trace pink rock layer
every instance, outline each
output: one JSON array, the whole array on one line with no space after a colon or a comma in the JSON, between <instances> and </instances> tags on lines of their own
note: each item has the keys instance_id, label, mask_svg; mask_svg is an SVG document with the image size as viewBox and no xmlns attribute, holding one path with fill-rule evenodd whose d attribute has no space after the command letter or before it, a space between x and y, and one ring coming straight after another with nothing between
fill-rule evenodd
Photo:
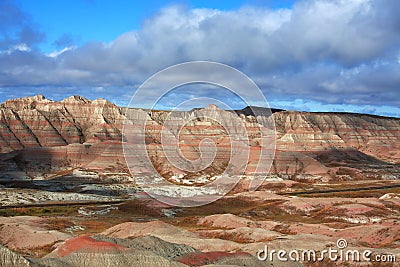
<instances>
[{"instance_id":1,"label":"pink rock layer","mask_svg":"<svg viewBox=\"0 0 400 267\"><path fill-rule=\"evenodd\" d=\"M48 100L42 95L5 101L0 107L0 153L21 150L18 157L19 163L38 162L56 166L83 167L89 169L115 169L127 171L126 159L135 163L129 167L133 175L144 175L154 171L143 163L139 155L148 155L151 159L155 169L167 178L178 174L193 175L170 163L165 151L179 149L181 154L188 160L195 160L201 157L199 146L202 140L208 139L213 142L203 142L201 147L207 152L216 149L215 158L211 158L212 153L204 154L214 162L202 171L194 171L198 175L216 175L222 173L228 165L233 153L240 153L249 147L248 160L240 163L247 165L245 173L250 174L260 172L284 175L288 178L298 178L303 174L307 174L340 179L344 176L360 179L377 178L386 173L380 172L366 171L368 164L381 165L400 162L400 119L359 114L339 113L318 113L287 111L276 112L271 116L261 116L256 120L254 114L244 115L246 109L234 112L221 110L214 106L174 114L174 118L167 127L187 121L185 125L177 135L163 142L161 134L169 112L121 108L103 99L89 100L75 95L59 102ZM140 131L144 122L146 123L145 135L146 151L124 156L122 147L124 123L128 116L133 132ZM262 147L261 132L274 124L276 128L276 144L275 157L270 168L260 168L260 164L266 161L259 155ZM232 136L243 137L244 141L232 146ZM221 122L216 122L205 117L217 114ZM179 159L179 153L174 153L173 159Z\"/></svg>"}]
</instances>

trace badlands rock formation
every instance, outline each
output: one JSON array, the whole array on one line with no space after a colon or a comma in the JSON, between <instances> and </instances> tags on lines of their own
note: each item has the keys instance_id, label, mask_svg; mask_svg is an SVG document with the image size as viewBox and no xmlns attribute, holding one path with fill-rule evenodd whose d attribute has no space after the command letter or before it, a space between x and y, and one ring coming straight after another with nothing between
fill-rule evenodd
<instances>
[{"instance_id":1,"label":"badlands rock formation","mask_svg":"<svg viewBox=\"0 0 400 267\"><path fill-rule=\"evenodd\" d=\"M178 112L156 111L122 108L102 99L92 101L75 95L57 103L40 95L3 102L0 109L0 266L100 266L157 266L303 266L300 262L262 262L255 257L256 252L268 245L271 249L321 250L334 246L339 238L346 238L350 249L372 249L377 253L400 255L399 234L400 200L396 181L400 175L400 119L348 113L315 113L273 110L273 114L262 108L247 108L235 111L223 111L212 105L204 108ZM201 207L179 208L160 203L143 193L132 181L151 172L153 167L171 182L197 185L213 179L228 167L232 152L250 151L244 162L246 175L265 170L256 169L262 147L268 145L262 134L272 138L269 131L274 124L276 128L276 151L267 179L256 192L249 192L246 186L250 179L243 179L233 191L220 200ZM194 172L182 170L168 161L167 153L175 160L181 160L180 155L193 161ZM132 143L133 152L124 157L123 146L127 143ZM148 167L142 157L148 154L154 166ZM132 131L130 135L123 131L124 123ZM331 266L321 262L304 266ZM197 160L201 155L205 162L212 161L208 166ZM308 183L314 181L333 181L330 183ZM360 266L373 266L363 262ZM127 159L131 162L128 170Z\"/></svg>"},{"instance_id":2,"label":"badlands rock formation","mask_svg":"<svg viewBox=\"0 0 400 267\"><path fill-rule=\"evenodd\" d=\"M316 113L274 110L272 116L262 108L247 108L237 111L223 111L214 106L183 112L174 112L172 120L168 120L169 112L122 108L102 99L91 101L79 96L72 96L60 102L49 100L41 95L5 101L0 107L0 144L2 176L16 174L27 174L30 178L59 169L80 168L100 171L104 170L128 173L122 148L124 121L129 117L129 123L135 127L146 122L145 136L146 148L155 168L165 177L171 179L186 177L186 181L192 181L192 176L200 176L207 179L222 172L228 166L231 153L232 135L250 139L237 142L239 148L250 147L250 154L246 170L247 174L257 172L256 167L260 158L259 153L263 142L260 138L260 132L263 126L269 129L274 124L276 128L276 146L275 157L269 172L290 179L306 179L311 175L320 179L393 179L398 177L400 157L400 119L360 114L338 113ZM206 147L204 157L212 156L206 148L216 146L215 161L202 171L190 172L181 171L169 163L165 154L170 149L179 148L184 157L194 160L200 157L199 143L206 137L214 143L201 144ZM143 175L152 171L136 157L127 159L135 162L133 166L129 166L134 175ZM173 124L186 121L179 133L174 132ZM161 136L163 126L170 127L166 141ZM210 114L217 114L221 121L217 122L206 118Z\"/></svg>"},{"instance_id":3,"label":"badlands rock formation","mask_svg":"<svg viewBox=\"0 0 400 267\"><path fill-rule=\"evenodd\" d=\"M0 246L0 266L3 267L27 267L31 266L30 262L22 256L18 254L13 252L7 248L1 245Z\"/></svg>"},{"instance_id":4,"label":"badlands rock formation","mask_svg":"<svg viewBox=\"0 0 400 267\"><path fill-rule=\"evenodd\" d=\"M44 227L46 220L38 217L26 216L22 216L20 217L0 217L0 244L6 245L9 248L14 250L21 251L48 246L50 246L60 241L64 241L72 236L58 231L45 229Z\"/></svg>"}]
</instances>

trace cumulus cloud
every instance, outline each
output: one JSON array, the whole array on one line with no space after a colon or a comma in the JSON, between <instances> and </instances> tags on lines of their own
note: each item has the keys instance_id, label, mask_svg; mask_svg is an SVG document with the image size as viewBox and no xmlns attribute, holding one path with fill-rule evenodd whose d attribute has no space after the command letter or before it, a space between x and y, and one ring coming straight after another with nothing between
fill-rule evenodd
<instances>
[{"instance_id":1,"label":"cumulus cloud","mask_svg":"<svg viewBox=\"0 0 400 267\"><path fill-rule=\"evenodd\" d=\"M44 54L34 49L19 50L10 48L21 43L30 47L41 38L39 32L0 13L7 23L21 28L14 37L10 37L9 30L1 28L6 34L0 41L0 49L8 53L0 53L0 87L9 88L17 86L80 87L85 89L88 94L103 93L105 98L112 91L121 97L129 94L128 89L132 90L152 74L170 65L191 60L209 60L223 63L236 67L254 79L269 99L278 99L285 101L296 98L334 105L354 105L398 107L400 102L400 17L397 13L400 8L400 0L306 0L297 2L291 9L270 9L250 6L231 11L224 11L209 9L188 9L178 6L166 7L144 22L140 30L123 33L111 43L93 42L75 48L67 35L59 40L59 49L51 54ZM95 91L99 86L113 90ZM17 10L11 11L17 16L24 16ZM378 113L380 109L367 109Z\"/></svg>"}]
</instances>

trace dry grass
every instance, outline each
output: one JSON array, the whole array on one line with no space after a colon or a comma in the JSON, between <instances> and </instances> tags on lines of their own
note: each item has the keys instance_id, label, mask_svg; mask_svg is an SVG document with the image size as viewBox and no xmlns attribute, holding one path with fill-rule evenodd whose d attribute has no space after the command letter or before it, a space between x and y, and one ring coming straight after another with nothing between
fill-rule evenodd
<instances>
[{"instance_id":1,"label":"dry grass","mask_svg":"<svg viewBox=\"0 0 400 267\"><path fill-rule=\"evenodd\" d=\"M249 199L244 197L232 197L226 198L226 197L218 200L212 203L199 207L187 208L183 208L177 215L178 217L195 216L206 216L216 214L224 214L229 213L237 215L244 212L249 211L255 208L265 205L269 203L262 203L255 201ZM270 202L276 202L274 199Z\"/></svg>"},{"instance_id":2,"label":"dry grass","mask_svg":"<svg viewBox=\"0 0 400 267\"><path fill-rule=\"evenodd\" d=\"M54 250L54 245L58 242L54 242L54 243L46 245L46 246L39 247L26 249L14 249L13 251L25 257L30 257L39 258L43 257L48 254Z\"/></svg>"},{"instance_id":3,"label":"dry grass","mask_svg":"<svg viewBox=\"0 0 400 267\"><path fill-rule=\"evenodd\" d=\"M85 234L97 234L107 229L113 225L112 223L105 221L99 221L95 218L92 220L87 220L80 222L80 225L84 227L86 229L82 232Z\"/></svg>"},{"instance_id":4,"label":"dry grass","mask_svg":"<svg viewBox=\"0 0 400 267\"><path fill-rule=\"evenodd\" d=\"M76 214L78 209L79 209L79 206L75 206L71 205L72 206L58 206L36 207L30 207L12 208L8 208L0 209L0 216L8 217L13 216L66 216Z\"/></svg>"},{"instance_id":5,"label":"dry grass","mask_svg":"<svg viewBox=\"0 0 400 267\"><path fill-rule=\"evenodd\" d=\"M321 197L326 198L331 198L335 197L342 198L372 198L370 197L378 198L385 194L389 193L393 193L400 194L400 188L387 188L383 189L377 189L359 190L355 189L355 191L332 192L318 192L306 194L296 194L296 192L286 193L289 195L296 195L300 197L321 198ZM340 188L343 189L345 188Z\"/></svg>"},{"instance_id":6,"label":"dry grass","mask_svg":"<svg viewBox=\"0 0 400 267\"><path fill-rule=\"evenodd\" d=\"M51 217L46 219L46 223L45 227L49 229L55 230L62 231L71 226L74 226L74 223L70 220L65 218L57 217Z\"/></svg>"},{"instance_id":7,"label":"dry grass","mask_svg":"<svg viewBox=\"0 0 400 267\"><path fill-rule=\"evenodd\" d=\"M68 169L59 171L55 173L51 174L44 179L47 180L48 180L56 178L67 175L71 174L76 168L71 168L73 169Z\"/></svg>"}]
</instances>

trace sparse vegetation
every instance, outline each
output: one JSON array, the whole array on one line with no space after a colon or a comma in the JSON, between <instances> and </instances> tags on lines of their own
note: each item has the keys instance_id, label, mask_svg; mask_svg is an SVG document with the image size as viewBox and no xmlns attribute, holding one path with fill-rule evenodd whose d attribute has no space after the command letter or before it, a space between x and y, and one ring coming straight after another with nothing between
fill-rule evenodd
<instances>
[{"instance_id":1,"label":"sparse vegetation","mask_svg":"<svg viewBox=\"0 0 400 267\"><path fill-rule=\"evenodd\" d=\"M71 205L73 206L60 206L38 207L31 207L11 208L7 209L7 208L0 209L0 216L8 217L13 216L61 216L76 215L79 208L79 206L75 206Z\"/></svg>"}]
</instances>

